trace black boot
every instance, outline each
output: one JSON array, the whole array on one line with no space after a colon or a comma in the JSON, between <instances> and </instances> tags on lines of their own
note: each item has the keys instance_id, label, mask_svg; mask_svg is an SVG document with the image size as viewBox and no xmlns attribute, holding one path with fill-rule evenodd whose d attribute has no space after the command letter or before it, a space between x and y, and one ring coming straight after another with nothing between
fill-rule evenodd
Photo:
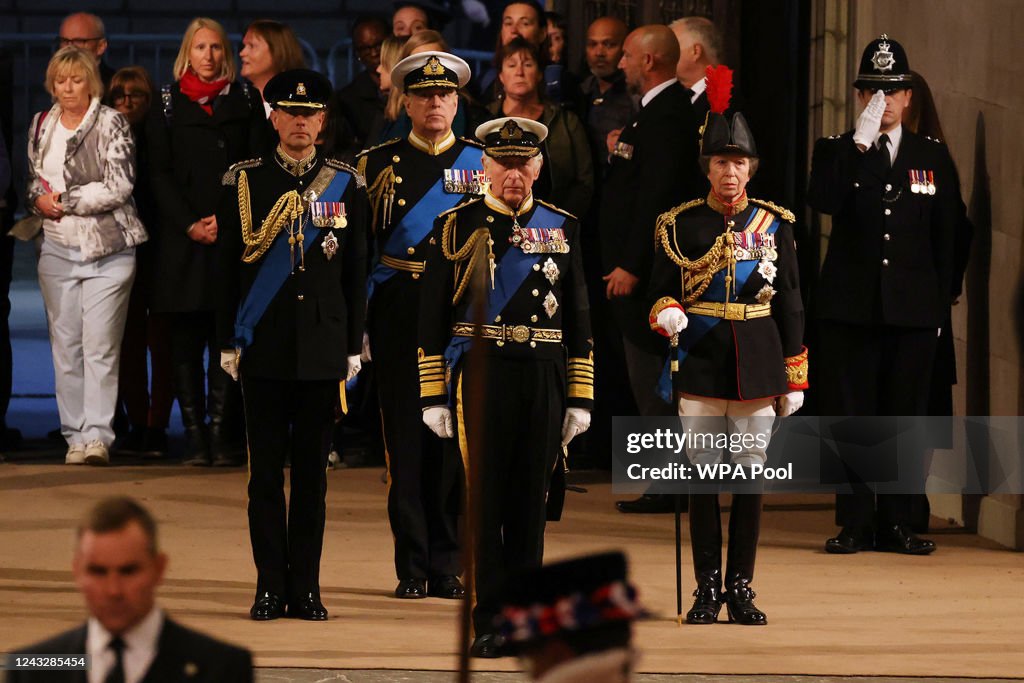
<instances>
[{"instance_id":1,"label":"black boot","mask_svg":"<svg viewBox=\"0 0 1024 683\"><path fill-rule=\"evenodd\" d=\"M717 494L694 494L689 496L689 522L694 569L698 589L694 593L695 599L693 605L686 615L686 622L692 624L714 624L721 608L721 557L722 533L719 502Z\"/></svg>"},{"instance_id":2,"label":"black boot","mask_svg":"<svg viewBox=\"0 0 1024 683\"><path fill-rule=\"evenodd\" d=\"M228 415L230 410L236 409L231 397L235 388L233 381L222 368L210 368L208 380L209 390L208 411L210 419L210 450L213 467L230 467L244 464L241 452L234 443L230 433Z\"/></svg>"},{"instance_id":3,"label":"black boot","mask_svg":"<svg viewBox=\"0 0 1024 683\"><path fill-rule=\"evenodd\" d=\"M207 427L205 423L205 404L201 361L197 368L192 361L178 360L172 366L175 389L187 441L183 464L194 466L207 466L211 464Z\"/></svg>"},{"instance_id":4,"label":"black boot","mask_svg":"<svg viewBox=\"0 0 1024 683\"><path fill-rule=\"evenodd\" d=\"M725 590L723 599L727 607L730 622L735 622L745 625L763 625L767 624L766 615L753 604L755 593L750 587L753 577L759 533L762 502L762 494L733 494L729 525L729 539L725 585Z\"/></svg>"}]
</instances>

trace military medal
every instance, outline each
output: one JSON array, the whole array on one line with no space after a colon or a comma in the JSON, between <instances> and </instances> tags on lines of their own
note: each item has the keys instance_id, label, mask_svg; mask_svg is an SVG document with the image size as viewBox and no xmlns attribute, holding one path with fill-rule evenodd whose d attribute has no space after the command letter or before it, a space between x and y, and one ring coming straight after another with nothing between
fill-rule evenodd
<instances>
[{"instance_id":1,"label":"military medal","mask_svg":"<svg viewBox=\"0 0 1024 683\"><path fill-rule=\"evenodd\" d=\"M916 194L920 192L920 186L917 179L917 175L916 171L911 169L908 172L911 182L911 192Z\"/></svg>"},{"instance_id":2,"label":"military medal","mask_svg":"<svg viewBox=\"0 0 1024 683\"><path fill-rule=\"evenodd\" d=\"M634 146L620 141L616 143L612 154L626 160L631 160L633 155Z\"/></svg>"},{"instance_id":3,"label":"military medal","mask_svg":"<svg viewBox=\"0 0 1024 683\"><path fill-rule=\"evenodd\" d=\"M338 250L339 243L333 232L334 231L328 231L322 243L322 248L326 258L329 262L334 257Z\"/></svg>"},{"instance_id":4,"label":"military medal","mask_svg":"<svg viewBox=\"0 0 1024 683\"><path fill-rule=\"evenodd\" d=\"M555 262L549 257L545 262L543 266L542 271L549 282L553 285L557 282L560 272Z\"/></svg>"},{"instance_id":5,"label":"military medal","mask_svg":"<svg viewBox=\"0 0 1024 683\"><path fill-rule=\"evenodd\" d=\"M933 172L929 170L927 173L928 177L927 188L928 194L933 195L936 193L936 189Z\"/></svg>"},{"instance_id":6,"label":"military medal","mask_svg":"<svg viewBox=\"0 0 1024 683\"><path fill-rule=\"evenodd\" d=\"M445 193L449 193L450 194L455 193L455 186L454 181L452 175L452 169L444 169L444 175L443 188Z\"/></svg>"},{"instance_id":7,"label":"military medal","mask_svg":"<svg viewBox=\"0 0 1024 683\"><path fill-rule=\"evenodd\" d=\"M347 227L347 221L345 205L343 202L327 202L315 201L310 203L310 210L313 226L320 228L335 228L340 229Z\"/></svg>"}]
</instances>

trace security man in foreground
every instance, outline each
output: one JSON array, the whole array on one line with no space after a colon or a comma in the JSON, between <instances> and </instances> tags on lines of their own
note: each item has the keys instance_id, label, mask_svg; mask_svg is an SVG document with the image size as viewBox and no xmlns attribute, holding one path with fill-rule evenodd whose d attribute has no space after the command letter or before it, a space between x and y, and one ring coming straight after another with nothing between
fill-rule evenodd
<instances>
[{"instance_id":1,"label":"security man in foreground","mask_svg":"<svg viewBox=\"0 0 1024 683\"><path fill-rule=\"evenodd\" d=\"M225 176L225 183L238 189L218 214L226 288L217 326L223 346L221 365L236 380L241 377L245 408L249 457L248 511L251 543L258 574L256 599L249 616L258 621L286 616L319 621L328 618L320 599L319 570L325 522L326 469L335 408L341 398L339 383L357 374L364 323L366 266L365 223L368 207L364 181L354 168L320 154L313 144L322 126L331 87L326 78L311 70L299 69L279 73L267 84L264 94L273 109L270 119L279 136L279 144L269 157L235 164ZM291 458L291 498L286 512L283 470L287 455Z\"/></svg>"},{"instance_id":2,"label":"security man in foreground","mask_svg":"<svg viewBox=\"0 0 1024 683\"><path fill-rule=\"evenodd\" d=\"M593 357L587 294L582 270L578 223L575 217L535 198L531 191L543 165L540 149L548 128L532 120L506 116L481 125L475 133L485 144L483 164L489 184L485 197L471 200L437 217L424 275L419 322L419 373L424 422L442 438L456 438L465 463L472 443L483 460L472 464L480 470L480 517L475 547L477 600L473 616L476 637L471 651L474 656L497 657L493 620L498 611L500 586L507 572L542 564L547 498L554 468L563 466L561 457L569 440L589 427L593 395ZM464 360L470 344L483 344L484 395L465 396L466 388L477 382ZM473 308L483 308L487 315L474 340ZM487 282L474 290L471 282ZM483 293L487 301L473 301Z\"/></svg>"},{"instance_id":3,"label":"security man in foreground","mask_svg":"<svg viewBox=\"0 0 1024 683\"><path fill-rule=\"evenodd\" d=\"M367 322L369 350L375 366L388 466L388 512L395 543L396 597L413 599L431 596L454 599L463 597L457 523L458 506L458 461L455 453L446 453L440 440L423 425L419 403L416 335L421 278L435 217L459 203L466 193L481 193L482 170L480 144L455 137L451 129L459 104L458 89L469 81L470 69L462 59L444 52L424 52L404 58L391 71L392 84L403 89L405 106L413 128L407 138L392 140L360 154L358 169L368 179L375 253L370 277Z\"/></svg>"}]
</instances>

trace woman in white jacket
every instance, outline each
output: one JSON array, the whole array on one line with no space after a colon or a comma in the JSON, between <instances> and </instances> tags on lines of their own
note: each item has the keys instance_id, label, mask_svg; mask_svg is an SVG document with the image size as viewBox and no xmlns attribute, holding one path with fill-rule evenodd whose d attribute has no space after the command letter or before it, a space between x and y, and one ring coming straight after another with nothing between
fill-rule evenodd
<instances>
[{"instance_id":1,"label":"woman in white jacket","mask_svg":"<svg viewBox=\"0 0 1024 683\"><path fill-rule=\"evenodd\" d=\"M46 86L55 101L52 109L34 116L29 133L29 169L28 204L42 219L42 242L38 272L50 330L57 400L63 434L68 444L66 464L108 464L117 392L119 357L129 294L135 272L134 247L148 239L131 197L135 179L135 148L128 121L115 110L100 104L102 85L94 57L76 47L65 47L53 56L46 71Z\"/></svg>"}]
</instances>

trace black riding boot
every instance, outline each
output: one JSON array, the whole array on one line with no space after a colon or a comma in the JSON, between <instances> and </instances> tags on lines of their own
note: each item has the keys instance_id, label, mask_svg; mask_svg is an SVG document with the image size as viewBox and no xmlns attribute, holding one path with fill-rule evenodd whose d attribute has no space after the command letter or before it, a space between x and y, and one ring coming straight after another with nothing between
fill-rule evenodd
<instances>
[{"instance_id":1,"label":"black riding boot","mask_svg":"<svg viewBox=\"0 0 1024 683\"><path fill-rule=\"evenodd\" d=\"M719 502L717 494L690 494L689 499L689 521L694 569L697 587L693 594L695 598L693 605L686 615L686 622L692 624L708 624L715 623L721 607L722 576L721 571L721 559L722 533Z\"/></svg>"},{"instance_id":2,"label":"black riding boot","mask_svg":"<svg viewBox=\"0 0 1024 683\"><path fill-rule=\"evenodd\" d=\"M203 371L201 361L198 368L191 359L176 358L172 368L175 388L187 441L183 464L197 466L208 466L211 462L210 458L208 432L205 420L205 393L203 385Z\"/></svg>"},{"instance_id":3,"label":"black riding boot","mask_svg":"<svg viewBox=\"0 0 1024 683\"><path fill-rule=\"evenodd\" d=\"M226 467L244 464L241 452L233 436L229 416L236 407L236 401L233 400L237 391L236 384L222 368L210 368L208 377L209 389L208 411L210 419L210 451L213 465L217 467Z\"/></svg>"},{"instance_id":4,"label":"black riding boot","mask_svg":"<svg viewBox=\"0 0 1024 683\"><path fill-rule=\"evenodd\" d=\"M766 615L754 605L753 600L756 595L750 587L753 577L759 533L762 502L762 494L733 494L729 525L729 539L724 599L729 615L729 621L745 625L763 625L767 623Z\"/></svg>"}]
</instances>

